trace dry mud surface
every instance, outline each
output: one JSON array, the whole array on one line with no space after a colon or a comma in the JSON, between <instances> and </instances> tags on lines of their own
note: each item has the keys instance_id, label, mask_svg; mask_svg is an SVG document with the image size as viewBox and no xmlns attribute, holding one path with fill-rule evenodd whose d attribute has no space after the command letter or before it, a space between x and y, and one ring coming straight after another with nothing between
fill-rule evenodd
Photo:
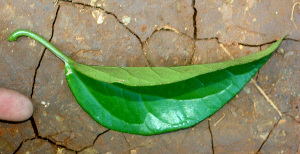
<instances>
[{"instance_id":1,"label":"dry mud surface","mask_svg":"<svg viewBox=\"0 0 300 154\"><path fill-rule=\"evenodd\" d=\"M249 0L245 1L229 0L210 0L206 1L194 0L169 0L163 1L153 0L149 1L137 0L130 1L120 0L52 0L28 0L24 1L12 0L0 1L0 86L16 90L31 98L34 105L34 114L30 120L20 123L0 122L0 153L130 153L134 154L139 153L299 153L300 91L299 85L300 47L300 27L299 0ZM249 82L239 94L214 115L191 128L154 136L143 136L127 134L109 130L103 127L88 116L78 104L70 91L65 78L64 63L36 41L24 37L15 42L7 42L10 33L19 28L32 30L44 37L71 58L79 62L92 65L115 66L169 66L190 65L223 61L247 55L265 49L272 43L283 36L289 34L274 54L253 79L254 82ZM266 97L273 101L278 111L271 106ZM260 87L267 96L262 95L256 86Z\"/></svg>"}]
</instances>

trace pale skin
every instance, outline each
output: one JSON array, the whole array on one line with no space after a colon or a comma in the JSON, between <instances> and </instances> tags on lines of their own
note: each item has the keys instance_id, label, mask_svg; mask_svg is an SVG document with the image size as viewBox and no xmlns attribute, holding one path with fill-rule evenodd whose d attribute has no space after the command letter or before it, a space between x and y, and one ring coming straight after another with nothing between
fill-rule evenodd
<instances>
[{"instance_id":1,"label":"pale skin","mask_svg":"<svg viewBox=\"0 0 300 154\"><path fill-rule=\"evenodd\" d=\"M33 112L33 106L29 98L20 93L19 92L4 88L1 88L0 86L0 120L5 121L17 122L29 120L28 119L32 116Z\"/></svg>"}]
</instances>

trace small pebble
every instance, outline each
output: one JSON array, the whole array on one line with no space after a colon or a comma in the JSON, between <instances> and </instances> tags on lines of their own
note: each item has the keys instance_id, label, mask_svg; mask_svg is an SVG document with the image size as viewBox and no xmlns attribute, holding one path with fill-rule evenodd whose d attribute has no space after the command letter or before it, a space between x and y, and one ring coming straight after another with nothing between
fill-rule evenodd
<instances>
[{"instance_id":1,"label":"small pebble","mask_svg":"<svg viewBox=\"0 0 300 154\"><path fill-rule=\"evenodd\" d=\"M0 120L17 122L18 121L24 121L28 119L32 116L33 112L33 106L29 98L20 93L9 89L1 88L0 89Z\"/></svg>"},{"instance_id":2,"label":"small pebble","mask_svg":"<svg viewBox=\"0 0 300 154\"><path fill-rule=\"evenodd\" d=\"M284 55L285 52L284 49L280 48L276 51L280 54L283 55Z\"/></svg>"}]
</instances>

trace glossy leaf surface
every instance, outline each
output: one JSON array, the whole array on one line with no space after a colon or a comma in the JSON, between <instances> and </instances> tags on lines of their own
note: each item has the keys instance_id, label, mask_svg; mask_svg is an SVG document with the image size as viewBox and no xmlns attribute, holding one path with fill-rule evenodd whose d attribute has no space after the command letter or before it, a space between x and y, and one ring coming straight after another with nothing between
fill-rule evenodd
<instances>
[{"instance_id":1,"label":"glossy leaf surface","mask_svg":"<svg viewBox=\"0 0 300 154\"><path fill-rule=\"evenodd\" d=\"M66 76L69 86L78 102L86 112L99 123L110 129L128 133L147 135L157 134L189 127L198 123L213 114L237 94L256 73L269 58L274 50L278 47L283 38L267 49L263 51L237 59L218 63L210 64L175 67L127 67L123 68L117 67L88 66L77 63L68 58L52 45L46 48L54 48L50 50L65 62L65 66ZM15 40L20 34L16 33L12 34L11 40ZM37 39L40 43L44 42Z\"/></svg>"},{"instance_id":2,"label":"glossy leaf surface","mask_svg":"<svg viewBox=\"0 0 300 154\"><path fill-rule=\"evenodd\" d=\"M278 42L264 51L238 59L214 64L210 64L178 67L134 68L130 67L124 68L112 67L88 66L80 64L70 64L66 63L66 72L69 85L80 105L98 122L108 128L128 133L148 135L162 133L192 126L206 118L217 111L239 92L250 79L255 75L258 70L269 58L272 52L276 49L280 42Z\"/></svg>"}]
</instances>

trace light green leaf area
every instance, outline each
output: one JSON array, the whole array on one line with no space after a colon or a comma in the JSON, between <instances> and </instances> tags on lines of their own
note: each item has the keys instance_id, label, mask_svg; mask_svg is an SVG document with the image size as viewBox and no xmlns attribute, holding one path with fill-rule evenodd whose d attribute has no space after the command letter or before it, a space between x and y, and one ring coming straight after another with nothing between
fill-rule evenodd
<instances>
[{"instance_id":1,"label":"light green leaf area","mask_svg":"<svg viewBox=\"0 0 300 154\"><path fill-rule=\"evenodd\" d=\"M263 52L259 52L240 58L228 61L216 63L197 65L184 66L170 67L117 67L95 66L88 66L81 64L75 63L71 63L77 70L88 76L97 80L109 83L121 83L125 85L132 86L149 86L167 84L176 82L184 80L204 74L223 69L237 65L246 64L255 61L259 57L264 57L268 55L274 51L278 46L281 42L281 40L275 43Z\"/></svg>"},{"instance_id":2,"label":"light green leaf area","mask_svg":"<svg viewBox=\"0 0 300 154\"><path fill-rule=\"evenodd\" d=\"M217 111L238 93L263 65L269 58L274 50L278 47L282 40L281 39L265 50L241 58L219 63L199 65L175 67L126 67L122 68L118 67L88 66L73 62L65 64L66 70L66 76L69 86L78 102L86 112L99 123L108 128L127 133L146 135L159 134L193 126L211 115Z\"/></svg>"}]
</instances>

